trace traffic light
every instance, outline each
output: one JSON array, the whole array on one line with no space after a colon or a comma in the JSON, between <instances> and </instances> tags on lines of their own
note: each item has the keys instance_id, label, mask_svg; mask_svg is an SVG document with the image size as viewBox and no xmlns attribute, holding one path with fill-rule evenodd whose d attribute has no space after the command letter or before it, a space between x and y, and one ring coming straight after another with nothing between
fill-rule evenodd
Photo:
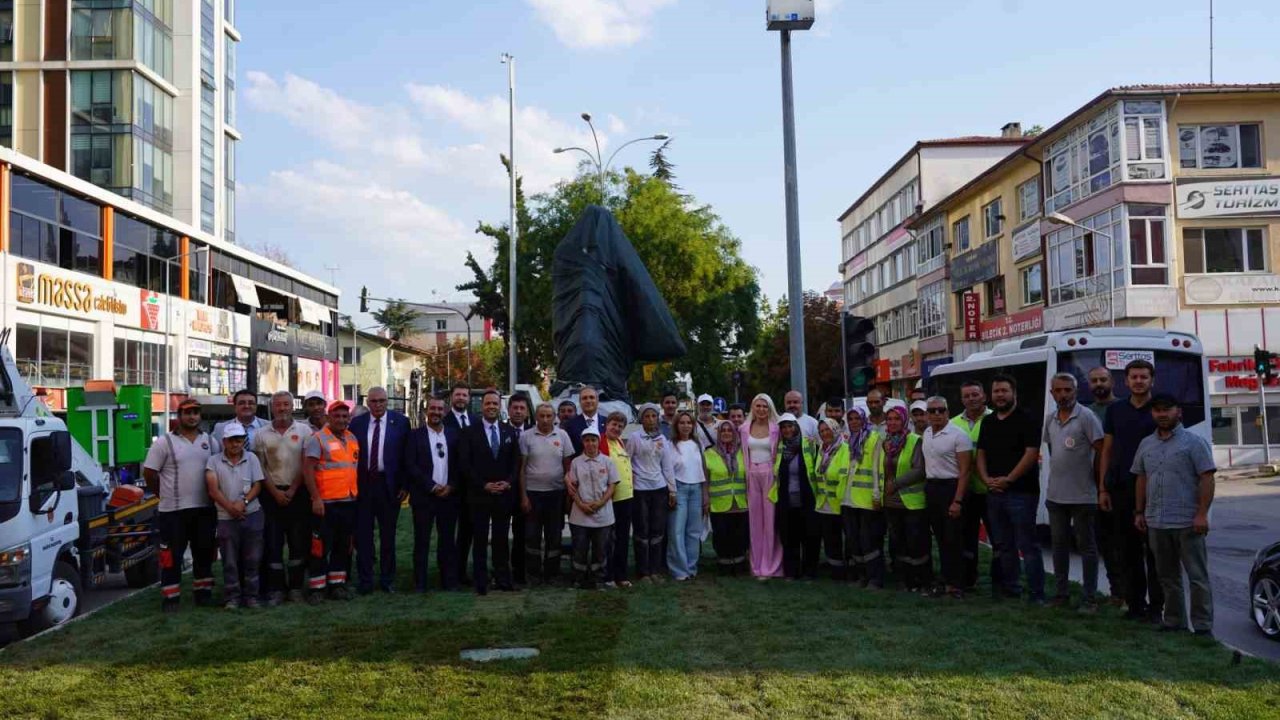
<instances>
[{"instance_id":1,"label":"traffic light","mask_svg":"<svg viewBox=\"0 0 1280 720\"><path fill-rule=\"evenodd\" d=\"M731 382L733 387L740 388L745 385L745 373L740 370L734 370L731 375Z\"/></svg>"},{"instance_id":2,"label":"traffic light","mask_svg":"<svg viewBox=\"0 0 1280 720\"><path fill-rule=\"evenodd\" d=\"M864 396L873 386L876 376L874 364L878 352L874 343L875 323L871 318L846 314L842 316L842 331L843 347L846 370L846 394L852 396Z\"/></svg>"},{"instance_id":3,"label":"traffic light","mask_svg":"<svg viewBox=\"0 0 1280 720\"><path fill-rule=\"evenodd\" d=\"M1256 346L1255 347L1254 357L1255 361L1255 370L1258 376L1263 379L1264 384L1270 384L1274 381L1276 376L1273 367L1273 361L1277 354L1269 352Z\"/></svg>"},{"instance_id":4,"label":"traffic light","mask_svg":"<svg viewBox=\"0 0 1280 720\"><path fill-rule=\"evenodd\" d=\"M368 313L368 297L367 286L362 286L360 297L360 312L364 313Z\"/></svg>"}]
</instances>

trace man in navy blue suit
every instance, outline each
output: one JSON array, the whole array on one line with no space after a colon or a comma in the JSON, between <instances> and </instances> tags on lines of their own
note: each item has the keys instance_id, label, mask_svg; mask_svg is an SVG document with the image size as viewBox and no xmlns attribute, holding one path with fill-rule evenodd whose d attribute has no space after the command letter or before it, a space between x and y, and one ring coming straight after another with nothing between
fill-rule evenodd
<instances>
[{"instance_id":1,"label":"man in navy blue suit","mask_svg":"<svg viewBox=\"0 0 1280 720\"><path fill-rule=\"evenodd\" d=\"M461 435L462 431L480 422L480 417L470 410L470 387L464 383L454 383L450 393L450 407L443 420L443 425ZM465 584L469 583L466 568L471 554L473 538L473 531L469 509L466 482L459 487L459 519L457 525L457 538L458 568L460 583Z\"/></svg>"},{"instance_id":2,"label":"man in navy blue suit","mask_svg":"<svg viewBox=\"0 0 1280 720\"><path fill-rule=\"evenodd\" d=\"M501 395L497 390L489 389L482 398L482 420L463 431L458 445L468 504L474 530L473 545L473 576L476 593L487 595L489 578L487 558L490 539L493 546L492 559L496 586L500 590L515 591L511 570L509 531L512 514L518 511L520 453L517 433L508 423L500 421Z\"/></svg>"},{"instance_id":3,"label":"man in navy blue suit","mask_svg":"<svg viewBox=\"0 0 1280 720\"><path fill-rule=\"evenodd\" d=\"M410 429L409 419L401 413L388 411L386 390L375 386L365 395L368 412L351 421L349 428L359 443L360 457L358 465L358 501L356 533L358 592L365 595L373 591L374 583L374 524L378 526L380 561L378 583L380 590L393 593L396 570L395 536L400 507L407 494L402 475L406 444Z\"/></svg>"},{"instance_id":4,"label":"man in navy blue suit","mask_svg":"<svg viewBox=\"0 0 1280 720\"><path fill-rule=\"evenodd\" d=\"M582 446L581 435L583 430L589 426L595 428L601 437L605 435L606 418L599 414L599 398L597 390L589 385L584 385L579 392L579 404L581 408L581 413L569 419L565 424L563 428L569 436L574 448L574 457L582 453Z\"/></svg>"},{"instance_id":5,"label":"man in navy blue suit","mask_svg":"<svg viewBox=\"0 0 1280 720\"><path fill-rule=\"evenodd\" d=\"M438 533L436 562L443 589L450 591L459 588L459 573L455 533L461 502L458 444L459 432L444 424L447 405L442 397L430 397L425 408L425 424L411 431L407 445L405 479L409 493L414 525L413 571L416 592L426 592L429 585L429 561L432 530Z\"/></svg>"}]
</instances>

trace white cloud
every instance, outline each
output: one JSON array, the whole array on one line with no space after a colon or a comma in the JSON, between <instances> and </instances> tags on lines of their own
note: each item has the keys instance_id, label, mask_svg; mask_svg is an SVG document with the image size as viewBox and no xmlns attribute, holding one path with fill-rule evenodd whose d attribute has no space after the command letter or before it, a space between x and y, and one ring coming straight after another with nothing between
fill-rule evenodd
<instances>
[{"instance_id":1,"label":"white cloud","mask_svg":"<svg viewBox=\"0 0 1280 720\"><path fill-rule=\"evenodd\" d=\"M648 34L653 16L660 9L675 4L676 0L526 0L535 10L542 21L550 26L560 42L570 47L584 49L630 46Z\"/></svg>"},{"instance_id":2,"label":"white cloud","mask_svg":"<svg viewBox=\"0 0 1280 720\"><path fill-rule=\"evenodd\" d=\"M607 117L608 125L608 129L611 134L618 135L624 134L627 131L627 127L624 121L616 115L610 114Z\"/></svg>"}]
</instances>

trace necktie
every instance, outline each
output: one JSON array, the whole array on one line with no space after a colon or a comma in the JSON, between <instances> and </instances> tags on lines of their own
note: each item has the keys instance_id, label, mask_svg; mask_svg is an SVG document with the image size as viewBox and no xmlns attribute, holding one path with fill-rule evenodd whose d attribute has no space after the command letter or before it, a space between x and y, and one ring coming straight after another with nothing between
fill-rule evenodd
<instances>
[{"instance_id":1,"label":"necktie","mask_svg":"<svg viewBox=\"0 0 1280 720\"><path fill-rule=\"evenodd\" d=\"M464 413L459 413L458 417L461 427L465 428L469 427L468 416Z\"/></svg>"},{"instance_id":2,"label":"necktie","mask_svg":"<svg viewBox=\"0 0 1280 720\"><path fill-rule=\"evenodd\" d=\"M498 456L499 445L498 440L497 425L489 425L489 440L493 457L496 460Z\"/></svg>"},{"instance_id":3,"label":"necktie","mask_svg":"<svg viewBox=\"0 0 1280 720\"><path fill-rule=\"evenodd\" d=\"M375 418L375 422L372 440L370 444L371 448L370 457L368 463L368 469L372 472L378 471L378 459L380 452L380 418Z\"/></svg>"}]
</instances>

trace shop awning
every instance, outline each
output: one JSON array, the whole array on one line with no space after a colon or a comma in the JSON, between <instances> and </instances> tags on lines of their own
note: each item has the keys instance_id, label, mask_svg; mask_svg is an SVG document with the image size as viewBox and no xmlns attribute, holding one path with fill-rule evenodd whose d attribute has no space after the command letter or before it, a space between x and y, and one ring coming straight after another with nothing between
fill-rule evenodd
<instances>
[{"instance_id":1,"label":"shop awning","mask_svg":"<svg viewBox=\"0 0 1280 720\"><path fill-rule=\"evenodd\" d=\"M256 284L247 278L231 275L232 282L239 302L257 309L261 304L258 297Z\"/></svg>"},{"instance_id":2,"label":"shop awning","mask_svg":"<svg viewBox=\"0 0 1280 720\"><path fill-rule=\"evenodd\" d=\"M318 325L331 322L331 314L328 308L320 304L305 298L298 297L298 301L300 306L302 322Z\"/></svg>"}]
</instances>

